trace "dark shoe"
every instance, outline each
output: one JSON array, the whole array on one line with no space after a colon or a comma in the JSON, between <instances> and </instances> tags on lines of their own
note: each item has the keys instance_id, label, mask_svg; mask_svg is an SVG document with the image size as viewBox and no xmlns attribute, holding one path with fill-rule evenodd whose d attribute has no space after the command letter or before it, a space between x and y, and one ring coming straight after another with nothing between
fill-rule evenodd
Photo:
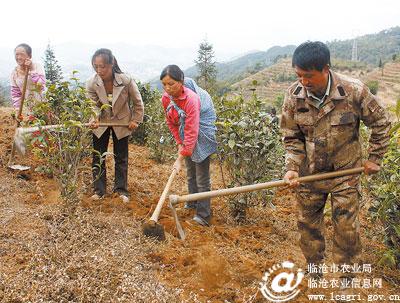
<instances>
[{"instance_id":1,"label":"dark shoe","mask_svg":"<svg viewBox=\"0 0 400 303\"><path fill-rule=\"evenodd\" d=\"M194 221L200 225L203 226L208 226L206 227L210 226L210 223L208 221L201 217L197 215L196 214L193 218L193 222Z\"/></svg>"}]
</instances>

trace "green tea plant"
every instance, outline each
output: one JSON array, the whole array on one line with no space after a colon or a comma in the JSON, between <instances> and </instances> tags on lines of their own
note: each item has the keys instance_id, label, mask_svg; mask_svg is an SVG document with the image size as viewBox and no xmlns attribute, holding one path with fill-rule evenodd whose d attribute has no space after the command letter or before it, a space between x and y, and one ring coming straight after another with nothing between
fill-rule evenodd
<instances>
[{"instance_id":1,"label":"green tea plant","mask_svg":"<svg viewBox=\"0 0 400 303\"><path fill-rule=\"evenodd\" d=\"M160 163L173 159L177 153L176 143L166 123L164 111L161 100L161 93L157 90L152 90L148 84L144 86L139 86L145 105L145 120L142 126L143 135L145 144L149 147L151 158Z\"/></svg>"},{"instance_id":2,"label":"green tea plant","mask_svg":"<svg viewBox=\"0 0 400 303\"><path fill-rule=\"evenodd\" d=\"M70 81L61 82L57 82L49 86L45 98L47 102L39 102L34 108L34 113L37 118L33 121L32 125L43 125L50 121L53 124L59 125L55 130L41 130L33 134L30 141L33 154L42 160L45 165L52 173L58 182L60 187L61 197L64 202L65 210L69 212L73 212L77 205L83 187L82 183L91 173L89 168L84 165L84 161L92 152L92 134L90 129L85 125L95 114L94 109L95 103L87 97L85 88L79 83L79 79L75 77L76 71ZM43 120L39 117L47 117Z\"/></svg>"},{"instance_id":3,"label":"green tea plant","mask_svg":"<svg viewBox=\"0 0 400 303\"><path fill-rule=\"evenodd\" d=\"M277 123L273 123L271 117L267 112L268 105L264 103L254 94L251 99L245 101L241 96L229 99L225 97L218 99L216 103L217 113L217 139L219 143L219 158L228 172L230 182L229 186L238 186L251 184L265 182L275 179L281 178L283 172L284 160L284 151L279 133L279 129ZM261 200L264 204L270 201L272 194L270 190L250 194L240 195L230 200L230 207L232 216L239 222L245 220L246 208L259 204Z\"/></svg>"},{"instance_id":4,"label":"green tea plant","mask_svg":"<svg viewBox=\"0 0 400 303\"><path fill-rule=\"evenodd\" d=\"M400 266L400 98L396 106L393 110L395 112L397 119L392 128L389 148L382 162L382 169L378 175L372 187L372 193L375 199L375 205L370 209L374 218L382 223L385 229L385 237L384 241L388 249L382 253L382 257L380 261L380 265L386 265L390 267Z\"/></svg>"},{"instance_id":5,"label":"green tea plant","mask_svg":"<svg viewBox=\"0 0 400 303\"><path fill-rule=\"evenodd\" d=\"M374 80L372 81L367 82L367 85L373 95L376 95L378 91L379 87L379 82Z\"/></svg>"},{"instance_id":6,"label":"green tea plant","mask_svg":"<svg viewBox=\"0 0 400 303\"><path fill-rule=\"evenodd\" d=\"M151 89L150 84L146 83L147 84L142 84L141 82L137 82L137 85L141 94L145 110L144 120L134 132L130 138L130 142L140 145L146 145L148 127L149 127L148 121L150 117L148 110L149 105L155 103L160 103L161 96L158 90Z\"/></svg>"}]
</instances>

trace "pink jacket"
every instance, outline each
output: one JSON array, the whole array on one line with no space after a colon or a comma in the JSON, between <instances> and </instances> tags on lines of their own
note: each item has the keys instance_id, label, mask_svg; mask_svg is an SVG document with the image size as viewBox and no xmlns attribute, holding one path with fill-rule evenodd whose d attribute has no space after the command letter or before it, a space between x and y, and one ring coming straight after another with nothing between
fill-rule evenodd
<instances>
[{"instance_id":1,"label":"pink jacket","mask_svg":"<svg viewBox=\"0 0 400 303\"><path fill-rule=\"evenodd\" d=\"M25 95L25 99L42 100L43 96L42 95L44 91L46 81L43 67L37 63L32 63L32 66L29 72L26 94ZM22 95L23 86L24 80L24 75L18 72L17 67L12 72L10 81L11 83L11 95L12 101L14 108L19 108L20 103ZM35 91L34 91L37 84L41 85L40 93ZM31 106L27 105L30 111L33 104L32 104Z\"/></svg>"},{"instance_id":2,"label":"pink jacket","mask_svg":"<svg viewBox=\"0 0 400 303\"><path fill-rule=\"evenodd\" d=\"M166 122L178 145L179 144L183 144L183 148L181 152L182 156L191 156L196 145L199 132L200 111L201 105L199 96L188 88L183 87L182 95L174 101L186 114L184 133L184 140L182 141L179 134L179 125L180 125L178 112L172 107L166 115ZM162 97L162 102L165 112L170 102L170 96L165 92Z\"/></svg>"}]
</instances>

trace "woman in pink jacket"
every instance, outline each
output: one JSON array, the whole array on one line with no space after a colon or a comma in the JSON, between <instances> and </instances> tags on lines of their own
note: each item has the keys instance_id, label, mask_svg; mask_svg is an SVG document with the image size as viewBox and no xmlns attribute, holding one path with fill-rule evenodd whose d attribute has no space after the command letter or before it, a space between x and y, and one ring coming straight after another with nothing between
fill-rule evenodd
<instances>
[{"instance_id":1,"label":"woman in pink jacket","mask_svg":"<svg viewBox=\"0 0 400 303\"><path fill-rule=\"evenodd\" d=\"M215 139L215 112L212 100L208 93L202 89L190 78L185 78L181 69L175 65L169 65L162 72L160 77L165 91L162 97L162 102L165 112L167 124L178 146L178 156L174 164L174 168L178 171L180 171L184 159L186 163L188 186L189 193L205 192L210 190L210 155L216 152L217 148L217 143ZM211 217L210 199L185 204L185 208L191 208L197 210L193 220L199 224L205 226L209 226Z\"/></svg>"},{"instance_id":2,"label":"woman in pink jacket","mask_svg":"<svg viewBox=\"0 0 400 303\"><path fill-rule=\"evenodd\" d=\"M16 66L11 75L11 93L12 103L17 113L18 111L21 100L25 75L28 71L27 86L25 97L26 103L25 103L27 110L24 111L29 115L32 114L32 109L35 104L35 102L43 100L43 96L46 80L44 70L40 64L32 62L32 49L28 44L22 43L17 46L14 51L15 55L15 59L18 65ZM18 117L21 121L24 117Z\"/></svg>"}]
</instances>

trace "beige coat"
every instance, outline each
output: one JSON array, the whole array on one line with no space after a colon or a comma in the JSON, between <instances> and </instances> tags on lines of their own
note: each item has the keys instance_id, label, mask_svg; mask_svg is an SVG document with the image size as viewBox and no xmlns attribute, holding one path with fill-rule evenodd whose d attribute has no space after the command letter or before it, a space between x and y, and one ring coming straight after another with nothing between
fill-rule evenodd
<instances>
[{"instance_id":1,"label":"beige coat","mask_svg":"<svg viewBox=\"0 0 400 303\"><path fill-rule=\"evenodd\" d=\"M115 76L113 88L112 107L105 107L101 110L101 106L109 104L104 84L101 78L96 74L89 79L86 86L89 98L96 102L98 115L100 122L121 123L128 123L135 120L138 124L143 121L144 109L142 98L135 81L128 74L120 74L116 73ZM131 134L133 132L127 128L129 127L112 127L118 139L121 139ZM107 127L100 127L92 131L99 138L106 131Z\"/></svg>"}]
</instances>

